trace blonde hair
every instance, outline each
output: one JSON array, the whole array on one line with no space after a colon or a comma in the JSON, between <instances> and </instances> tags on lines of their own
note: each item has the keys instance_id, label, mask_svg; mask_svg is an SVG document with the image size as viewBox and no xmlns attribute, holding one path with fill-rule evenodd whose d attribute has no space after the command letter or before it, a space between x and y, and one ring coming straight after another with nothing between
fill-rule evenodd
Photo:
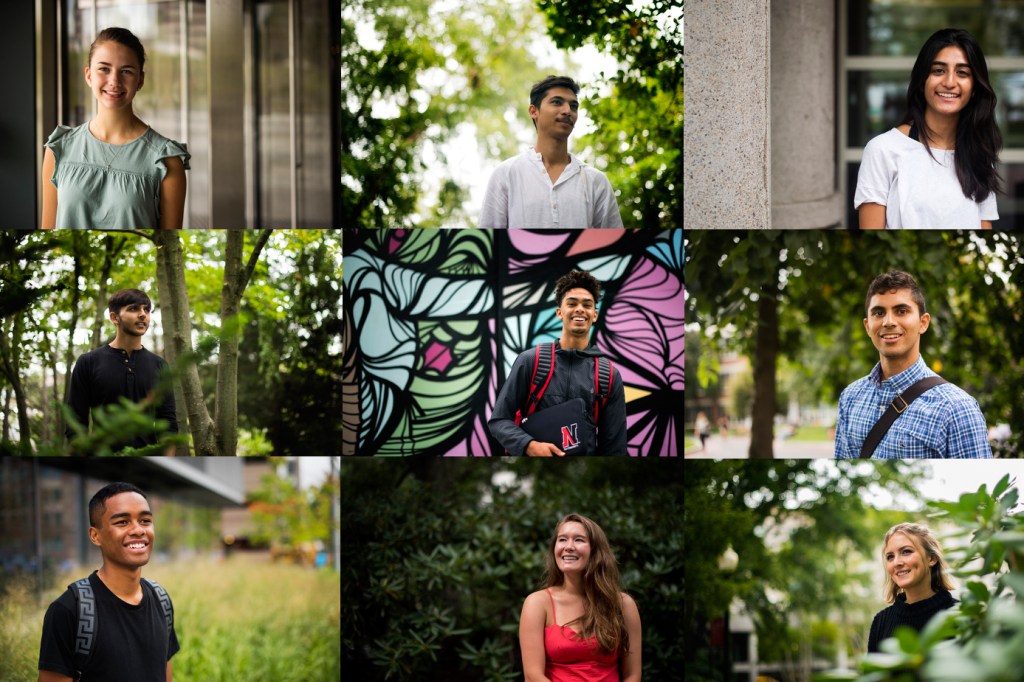
<instances>
[{"instance_id":1,"label":"blonde hair","mask_svg":"<svg viewBox=\"0 0 1024 682\"><path fill-rule=\"evenodd\" d=\"M931 580L930 585L932 590L937 593L941 591L951 591L956 588L948 576L949 568L945 561L941 547L926 525L908 522L898 524L889 529L885 536L882 548L883 567L885 563L886 548L893 535L900 533L906 535L927 560L934 559L936 563L930 567ZM883 589L883 595L887 603L894 603L897 597L903 590L893 580L889 572L885 570L885 581Z\"/></svg>"},{"instance_id":2,"label":"blonde hair","mask_svg":"<svg viewBox=\"0 0 1024 682\"><path fill-rule=\"evenodd\" d=\"M568 514L558 522L548 546L546 561L547 574L544 587L561 586L566 578L558 567L554 557L555 544L562 526L569 522L576 522L584 526L590 547L590 558L584 571L583 582L584 613L580 617L563 625L578 623L576 630L581 638L596 637L599 647L605 652L628 652L629 640L622 611L622 600L618 567L605 533L596 522L578 514Z\"/></svg>"}]
</instances>

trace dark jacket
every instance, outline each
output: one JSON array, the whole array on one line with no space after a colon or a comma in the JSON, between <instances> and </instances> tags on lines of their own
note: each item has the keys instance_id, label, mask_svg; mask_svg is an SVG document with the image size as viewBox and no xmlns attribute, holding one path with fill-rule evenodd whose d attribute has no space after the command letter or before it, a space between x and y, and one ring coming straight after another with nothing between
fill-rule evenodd
<instances>
[{"instance_id":1,"label":"dark jacket","mask_svg":"<svg viewBox=\"0 0 1024 682\"><path fill-rule=\"evenodd\" d=\"M519 354L505 383L497 396L495 407L488 421L489 431L511 455L523 455L532 437L514 423L517 410L524 409L531 384L536 349L532 348ZM578 397L583 399L589 419L593 422L594 400L594 359L603 354L592 345L583 350L566 350L557 345L554 370L549 384L537 408L538 411ZM598 440L595 451L586 454L627 456L627 439L625 399L621 376L613 366L612 391L605 406L599 409Z\"/></svg>"}]
</instances>

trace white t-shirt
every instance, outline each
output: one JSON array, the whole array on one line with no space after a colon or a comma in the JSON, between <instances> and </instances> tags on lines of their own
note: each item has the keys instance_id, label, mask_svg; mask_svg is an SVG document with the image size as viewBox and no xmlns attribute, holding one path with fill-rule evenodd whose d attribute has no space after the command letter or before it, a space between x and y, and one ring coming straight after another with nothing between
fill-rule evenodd
<instances>
[{"instance_id":1,"label":"white t-shirt","mask_svg":"<svg viewBox=\"0 0 1024 682\"><path fill-rule=\"evenodd\" d=\"M859 172L854 200L855 210L863 203L874 203L886 206L886 229L980 229L982 220L992 221L998 219L995 192L991 193L980 203L965 196L956 175L953 150L932 149L933 159L923 145L895 128L870 140L865 147Z\"/></svg>"},{"instance_id":2,"label":"white t-shirt","mask_svg":"<svg viewBox=\"0 0 1024 682\"><path fill-rule=\"evenodd\" d=\"M585 165L574 155L570 155L570 163L563 171L556 182L552 183L543 163L541 154L530 148L518 156L504 161L495 169L488 183L479 223L481 228L545 229L568 228L623 228L613 189L606 176L600 171Z\"/></svg>"}]
</instances>

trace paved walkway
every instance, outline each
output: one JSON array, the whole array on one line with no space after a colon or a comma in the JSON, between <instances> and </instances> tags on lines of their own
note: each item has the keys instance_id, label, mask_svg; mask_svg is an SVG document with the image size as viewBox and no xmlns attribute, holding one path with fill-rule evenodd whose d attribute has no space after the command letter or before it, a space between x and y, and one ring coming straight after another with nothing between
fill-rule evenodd
<instances>
[{"instance_id":1,"label":"paved walkway","mask_svg":"<svg viewBox=\"0 0 1024 682\"><path fill-rule=\"evenodd\" d=\"M684 453L685 458L746 459L748 455L750 440L749 436L733 436L723 437L715 435L707 439L705 450L701 451L698 444L695 448L691 448ZM788 441L777 437L774 442L773 452L776 459L789 458L834 458L834 443L830 441Z\"/></svg>"}]
</instances>

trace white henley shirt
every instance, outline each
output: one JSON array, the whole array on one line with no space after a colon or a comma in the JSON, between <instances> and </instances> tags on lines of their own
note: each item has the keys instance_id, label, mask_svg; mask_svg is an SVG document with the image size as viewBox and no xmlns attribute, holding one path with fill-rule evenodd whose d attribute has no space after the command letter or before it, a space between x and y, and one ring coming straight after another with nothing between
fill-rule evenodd
<instances>
[{"instance_id":1,"label":"white henley shirt","mask_svg":"<svg viewBox=\"0 0 1024 682\"><path fill-rule=\"evenodd\" d=\"M505 160L497 167L489 180L478 225L483 228L542 229L591 228L623 228L613 188L606 176L600 171L580 162L575 155L570 155L570 163L553 184L543 164L542 155L531 147L518 156Z\"/></svg>"}]
</instances>

